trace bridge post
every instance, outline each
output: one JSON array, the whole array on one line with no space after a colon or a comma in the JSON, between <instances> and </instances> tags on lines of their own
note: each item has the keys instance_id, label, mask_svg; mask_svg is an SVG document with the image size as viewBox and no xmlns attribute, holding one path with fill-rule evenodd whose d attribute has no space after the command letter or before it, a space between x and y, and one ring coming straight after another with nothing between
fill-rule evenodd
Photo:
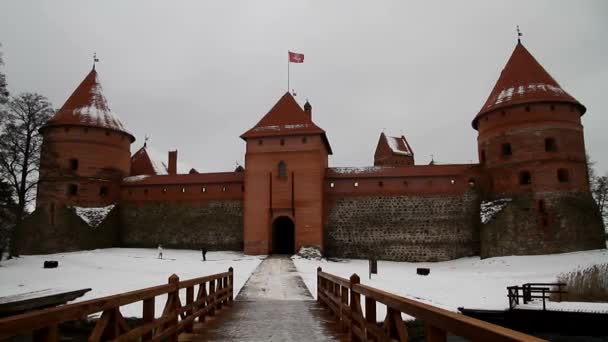
<instances>
[{"instance_id":1,"label":"bridge post","mask_svg":"<svg viewBox=\"0 0 608 342\"><path fill-rule=\"evenodd\" d=\"M234 272L233 267L229 267L228 272L229 272L228 285L230 289L229 292L228 304L230 307L233 303L234 297Z\"/></svg>"},{"instance_id":2,"label":"bridge post","mask_svg":"<svg viewBox=\"0 0 608 342\"><path fill-rule=\"evenodd\" d=\"M172 312L172 319L169 325L175 327L174 332L168 337L168 341L173 342L178 342L178 316L179 316L178 312L179 304L178 305L179 297L179 277L174 274L169 277L168 283L174 286L174 290L168 293L171 303L170 312Z\"/></svg>"},{"instance_id":3,"label":"bridge post","mask_svg":"<svg viewBox=\"0 0 608 342\"><path fill-rule=\"evenodd\" d=\"M356 325L354 317L358 315L358 310L360 307L360 294L355 292L353 289L354 285L360 284L360 278L357 274L353 274L350 278L350 284L349 288L350 296L350 311L348 327L350 336L350 340L353 342L360 341L360 340L356 333L354 329ZM363 326L361 326L363 332L365 331Z\"/></svg>"},{"instance_id":4,"label":"bridge post","mask_svg":"<svg viewBox=\"0 0 608 342\"><path fill-rule=\"evenodd\" d=\"M322 273L322 269L321 267L317 267L317 302L322 305L321 297L320 295L322 284L322 280L320 276L321 271Z\"/></svg>"}]
</instances>

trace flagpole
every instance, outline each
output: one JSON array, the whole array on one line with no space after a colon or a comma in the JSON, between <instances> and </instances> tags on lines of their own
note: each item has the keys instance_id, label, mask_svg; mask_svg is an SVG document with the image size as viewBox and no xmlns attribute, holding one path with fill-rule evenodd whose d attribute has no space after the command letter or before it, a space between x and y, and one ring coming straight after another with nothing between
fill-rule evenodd
<instances>
[{"instance_id":1,"label":"flagpole","mask_svg":"<svg viewBox=\"0 0 608 342\"><path fill-rule=\"evenodd\" d=\"M289 51L288 52L288 71L287 88L287 92L289 92L290 86L290 66Z\"/></svg>"}]
</instances>

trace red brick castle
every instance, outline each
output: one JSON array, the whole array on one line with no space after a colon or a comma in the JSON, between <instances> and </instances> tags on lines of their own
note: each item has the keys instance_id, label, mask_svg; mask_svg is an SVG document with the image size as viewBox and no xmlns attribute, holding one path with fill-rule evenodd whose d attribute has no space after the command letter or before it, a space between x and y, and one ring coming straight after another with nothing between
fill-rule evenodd
<instances>
[{"instance_id":1,"label":"red brick castle","mask_svg":"<svg viewBox=\"0 0 608 342\"><path fill-rule=\"evenodd\" d=\"M333 153L325 131L314 123L312 106L307 102L302 108L289 93L284 94L260 121L240 136L246 143L245 165L232 172L177 174L177 151L170 152L166 168L151 159L145 144L132 155L129 148L135 140L108 106L95 69L91 71L59 110L41 130L44 140L36 211L25 220L15 236L15 248L22 253L40 253L115 246L152 247L160 243L167 247L245 250L247 254L293 253L303 246L318 246L328 256L365 257L373 254L383 259L418 261L444 260L478 254L484 257L501 255L554 253L605 247L601 217L590 195L581 118L587 108L566 93L519 41L490 95L471 123L478 132L479 164L423 165L414 164L414 151L404 136L392 137L381 134L374 157L373 168L328 168L328 156Z\"/></svg>"}]
</instances>

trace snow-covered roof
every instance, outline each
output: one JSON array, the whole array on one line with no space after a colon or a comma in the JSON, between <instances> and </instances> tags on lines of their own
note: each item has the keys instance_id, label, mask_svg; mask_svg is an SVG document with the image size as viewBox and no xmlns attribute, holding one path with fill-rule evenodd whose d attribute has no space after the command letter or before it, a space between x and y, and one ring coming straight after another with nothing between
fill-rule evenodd
<instances>
[{"instance_id":1,"label":"snow-covered roof","mask_svg":"<svg viewBox=\"0 0 608 342\"><path fill-rule=\"evenodd\" d=\"M477 122L482 115L491 111L501 108L518 104L553 101L571 103L577 105L581 110L581 116L585 111L585 107L565 91L520 42L519 42L501 73L500 76L482 108L473 121L473 127L477 129Z\"/></svg>"},{"instance_id":2,"label":"snow-covered roof","mask_svg":"<svg viewBox=\"0 0 608 342\"><path fill-rule=\"evenodd\" d=\"M142 175L168 175L168 169L165 163L161 160L157 154L148 149L146 145L144 146L134 153L131 159L131 176Z\"/></svg>"},{"instance_id":3,"label":"snow-covered roof","mask_svg":"<svg viewBox=\"0 0 608 342\"><path fill-rule=\"evenodd\" d=\"M307 135L320 134L328 150L329 154L333 154L324 130L319 127L312 121L311 116L304 111L289 92L287 91L262 119L252 128L240 136L245 139L273 136L298 135Z\"/></svg>"},{"instance_id":4,"label":"snow-covered roof","mask_svg":"<svg viewBox=\"0 0 608 342\"><path fill-rule=\"evenodd\" d=\"M135 138L125 129L118 117L110 108L107 100L103 94L103 89L97 72L93 69L85 78L75 90L58 112L47 122L46 126L69 125L79 125L104 128L123 132L129 135L134 142Z\"/></svg>"},{"instance_id":5,"label":"snow-covered roof","mask_svg":"<svg viewBox=\"0 0 608 342\"><path fill-rule=\"evenodd\" d=\"M411 156L413 153L411 149L404 136L398 137L396 137L386 136L386 140L392 153L396 154L405 155Z\"/></svg>"}]
</instances>

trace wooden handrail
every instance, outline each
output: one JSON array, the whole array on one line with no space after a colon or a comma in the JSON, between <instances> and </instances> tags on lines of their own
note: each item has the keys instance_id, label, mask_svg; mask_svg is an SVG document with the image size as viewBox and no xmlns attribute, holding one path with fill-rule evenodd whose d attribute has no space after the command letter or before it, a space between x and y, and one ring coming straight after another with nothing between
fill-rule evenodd
<instances>
[{"instance_id":1,"label":"wooden handrail","mask_svg":"<svg viewBox=\"0 0 608 342\"><path fill-rule=\"evenodd\" d=\"M352 341L381 340L407 341L409 337L406 326L401 317L402 312L424 321L427 341L446 341L447 332L473 340L494 341L543 341L543 340L526 334L456 313L368 286L360 284L359 277L355 274L349 279L342 278L325 272L319 267L317 271L317 299L320 304L330 310L334 315L340 326L349 334ZM376 320L376 303L385 304L387 313L383 322L379 326ZM363 312L361 304L361 296L365 297L365 312ZM349 308L346 313L344 307Z\"/></svg>"},{"instance_id":2,"label":"wooden handrail","mask_svg":"<svg viewBox=\"0 0 608 342\"><path fill-rule=\"evenodd\" d=\"M22 314L0 319L0 339L21 334L32 333L34 341L59 341L58 325L63 323L85 319L90 315L101 312L88 341L110 340L123 341L141 338L142 341L159 340L166 337L169 341L177 341L177 334L183 331L191 332L193 324L197 319L203 323L205 316L211 316L224 305L232 305L234 294L234 276L233 269L231 266L227 272L182 281L175 275L170 276L168 284L156 286L119 294ZM143 323L131 329L120 312L121 306L138 302L143 301ZM155 318L155 298L161 295L167 295L167 300L162 314L159 318ZM179 293L184 288L186 293L186 304L182 305Z\"/></svg>"}]
</instances>

